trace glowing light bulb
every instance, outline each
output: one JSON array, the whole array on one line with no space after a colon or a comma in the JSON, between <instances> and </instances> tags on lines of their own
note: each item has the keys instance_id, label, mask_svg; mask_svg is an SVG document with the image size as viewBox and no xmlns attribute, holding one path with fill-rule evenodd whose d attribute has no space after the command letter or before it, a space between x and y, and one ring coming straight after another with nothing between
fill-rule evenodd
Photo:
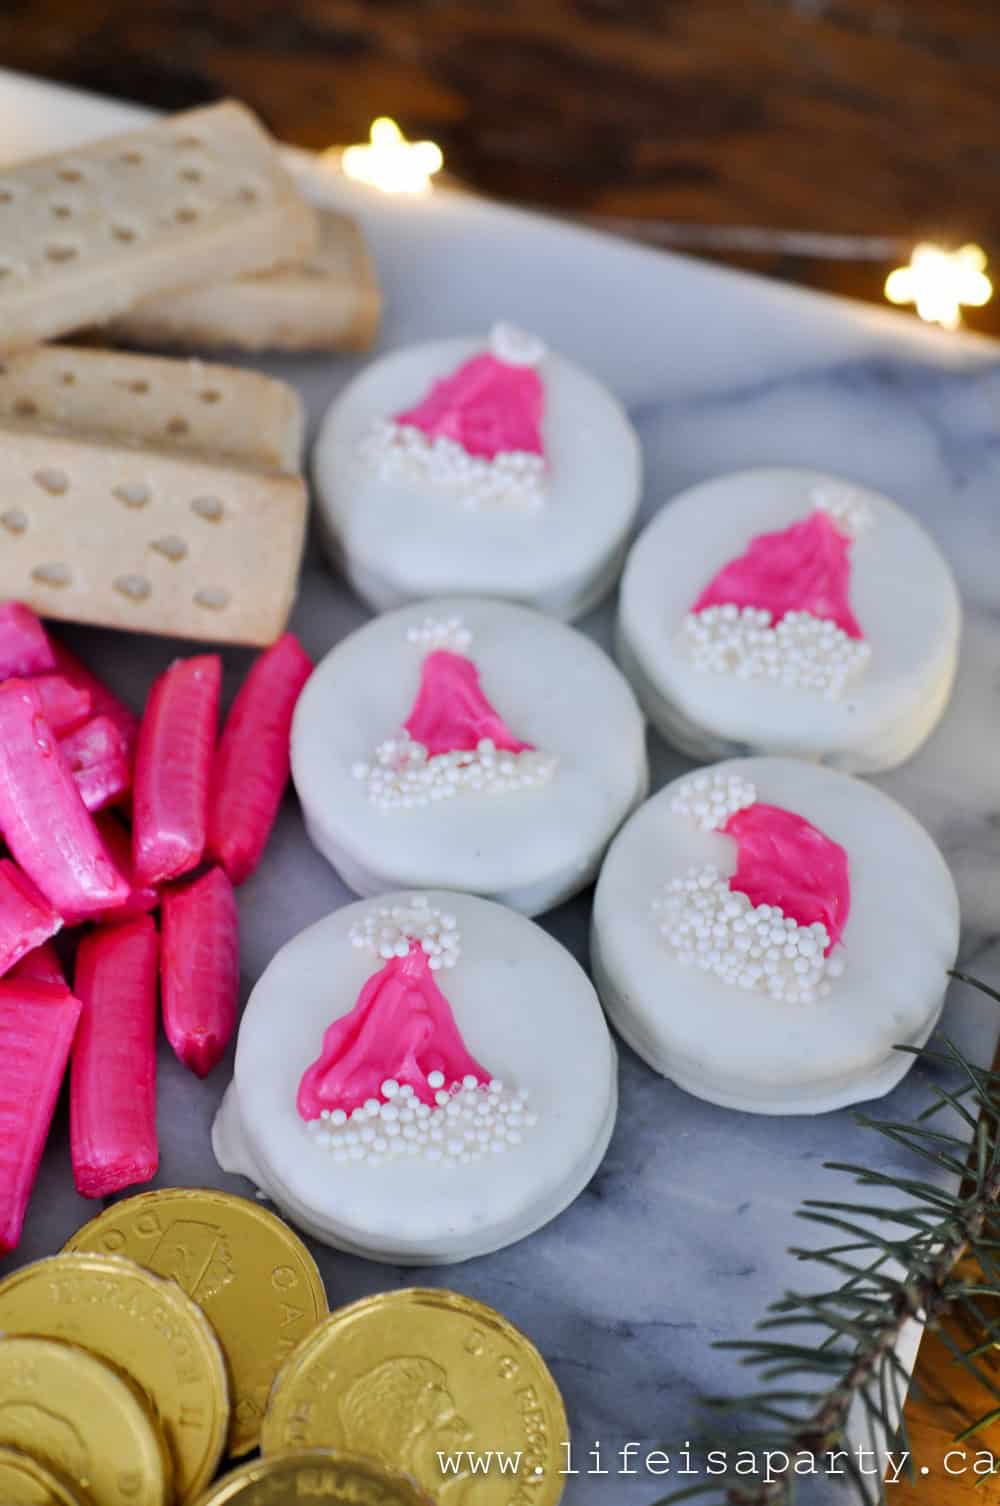
<instances>
[{"instance_id":1,"label":"glowing light bulb","mask_svg":"<svg viewBox=\"0 0 1000 1506\"><path fill-rule=\"evenodd\" d=\"M981 247L969 243L952 252L927 242L914 247L908 266L892 270L885 282L885 297L894 304L914 304L921 319L951 329L957 329L962 321L962 307L981 307L990 300L993 290L991 280L986 274L987 258Z\"/></svg>"},{"instance_id":2,"label":"glowing light bulb","mask_svg":"<svg viewBox=\"0 0 1000 1506\"><path fill-rule=\"evenodd\" d=\"M345 147L340 157L340 164L346 176L368 184L386 193L422 194L430 190L432 177L443 167L443 153L433 141L408 141L394 120L383 116L372 122L369 143Z\"/></svg>"}]
</instances>

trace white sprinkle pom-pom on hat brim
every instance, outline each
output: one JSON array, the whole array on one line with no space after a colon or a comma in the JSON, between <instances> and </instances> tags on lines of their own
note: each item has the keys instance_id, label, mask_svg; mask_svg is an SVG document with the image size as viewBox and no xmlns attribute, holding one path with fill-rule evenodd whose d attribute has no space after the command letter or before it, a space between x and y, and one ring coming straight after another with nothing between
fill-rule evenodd
<instances>
[{"instance_id":1,"label":"white sprinkle pom-pom on hat brim","mask_svg":"<svg viewBox=\"0 0 1000 1506\"><path fill-rule=\"evenodd\" d=\"M466 793L479 793L495 796L548 784L557 770L558 758L531 748L517 753L496 748L491 739L483 739L475 750L458 750L429 756L426 748L403 729L379 745L371 762L359 762L352 767L353 778L365 783L369 801L382 809L419 808Z\"/></svg>"},{"instance_id":2,"label":"white sprinkle pom-pom on hat brim","mask_svg":"<svg viewBox=\"0 0 1000 1506\"><path fill-rule=\"evenodd\" d=\"M464 508L471 510L498 505L524 511L535 511L545 502L547 469L543 457L526 451L500 452L491 459L470 454L463 446L442 436L429 438L419 428L384 418L374 421L360 442L360 456L381 480L423 484L452 494Z\"/></svg>"},{"instance_id":3,"label":"white sprinkle pom-pom on hat brim","mask_svg":"<svg viewBox=\"0 0 1000 1506\"><path fill-rule=\"evenodd\" d=\"M830 980L843 974L843 961L839 956L826 957L831 938L821 922L802 927L776 905L761 904L755 907L744 893L733 890L715 867L708 865L672 880L652 905L659 928L674 958L683 965L696 967L734 986L764 994L790 1004L811 1004L830 993Z\"/></svg>"},{"instance_id":4,"label":"white sprinkle pom-pom on hat brim","mask_svg":"<svg viewBox=\"0 0 1000 1506\"><path fill-rule=\"evenodd\" d=\"M769 610L728 604L708 607L684 618L683 643L696 669L708 673L733 675L742 680L762 680L791 689L809 691L837 701L846 685L866 668L872 655L868 642L849 637L834 621L817 617L807 611L790 611L773 627Z\"/></svg>"},{"instance_id":5,"label":"white sprinkle pom-pom on hat brim","mask_svg":"<svg viewBox=\"0 0 1000 1506\"><path fill-rule=\"evenodd\" d=\"M324 1110L320 1118L309 1122L306 1130L316 1146L331 1153L333 1160L362 1162L371 1168L408 1157L452 1168L502 1153L520 1144L538 1122L538 1116L528 1108L528 1094L509 1090L499 1079L480 1084L472 1076L446 1087L442 1073L430 1073L427 1082L435 1090L435 1106L422 1103L408 1084L383 1083L380 1098L371 1098L348 1115L342 1110Z\"/></svg>"}]
</instances>

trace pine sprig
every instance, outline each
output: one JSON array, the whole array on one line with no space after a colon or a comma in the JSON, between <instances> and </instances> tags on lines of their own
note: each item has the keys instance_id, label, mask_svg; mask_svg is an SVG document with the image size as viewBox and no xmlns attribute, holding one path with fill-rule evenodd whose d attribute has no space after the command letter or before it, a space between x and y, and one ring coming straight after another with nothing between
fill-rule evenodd
<instances>
[{"instance_id":1,"label":"pine sprig","mask_svg":"<svg viewBox=\"0 0 1000 1506\"><path fill-rule=\"evenodd\" d=\"M932 1102L911 1124L859 1115L857 1122L953 1178L953 1190L915 1175L899 1176L848 1163L826 1163L855 1184L893 1201L808 1200L797 1215L812 1226L829 1230L836 1243L791 1251L799 1260L827 1268L836 1284L821 1292L789 1292L770 1305L751 1338L715 1346L742 1355L741 1363L756 1372L761 1385L743 1395L707 1399L715 1417L736 1417L740 1425L723 1437L715 1426L702 1447L730 1461L753 1454L779 1461L752 1475L739 1475L734 1467L664 1500L662 1506L700 1499L724 1506L795 1506L813 1477L803 1471L834 1454L859 1506L879 1506L887 1500L881 1479L860 1468L857 1444L848 1434L863 1419L874 1443L910 1453L902 1412L909 1376L896 1351L905 1328L914 1321L939 1335L962 1374L973 1377L991 1404L977 1416L947 1390L933 1399L955 1418L956 1442L966 1441L1000 1418L1000 1382L979 1363L1000 1341L1000 1306L992 1316L981 1303L1000 1296L1000 1074L968 1061L951 1039L938 1040L936 1048L903 1048L928 1063L958 1072L959 1087L931 1083ZM957 1313L972 1336L967 1348L942 1322ZM969 1132L964 1138L931 1122L947 1111ZM999 992L962 973L953 975L1000 1003ZM982 1279L970 1280L970 1266Z\"/></svg>"}]
</instances>

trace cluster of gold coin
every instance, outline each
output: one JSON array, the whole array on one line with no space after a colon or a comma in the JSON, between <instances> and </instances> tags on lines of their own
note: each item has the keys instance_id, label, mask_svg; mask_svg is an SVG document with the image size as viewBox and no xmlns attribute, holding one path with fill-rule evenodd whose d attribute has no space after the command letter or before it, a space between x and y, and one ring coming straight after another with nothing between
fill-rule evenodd
<instances>
[{"instance_id":1,"label":"cluster of gold coin","mask_svg":"<svg viewBox=\"0 0 1000 1506\"><path fill-rule=\"evenodd\" d=\"M450 1291L405 1288L364 1298L331 1314L320 1275L308 1250L282 1221L258 1204L212 1190L166 1190L139 1195L109 1208L76 1233L62 1253L18 1270L0 1283L0 1502L8 1506L279 1506L310 1497L340 1506L452 1506L474 1482L477 1506L555 1506L561 1494L567 1420L555 1381L532 1343L492 1308ZM260 1449L261 1457L220 1475L220 1465Z\"/></svg>"}]
</instances>

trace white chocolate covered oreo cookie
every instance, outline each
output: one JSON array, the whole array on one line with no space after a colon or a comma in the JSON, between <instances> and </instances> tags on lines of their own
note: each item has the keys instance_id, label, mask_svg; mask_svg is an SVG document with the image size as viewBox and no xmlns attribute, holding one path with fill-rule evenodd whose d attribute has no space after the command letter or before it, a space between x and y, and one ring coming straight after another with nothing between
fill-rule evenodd
<instances>
[{"instance_id":1,"label":"white chocolate covered oreo cookie","mask_svg":"<svg viewBox=\"0 0 1000 1506\"><path fill-rule=\"evenodd\" d=\"M301 933L278 953L254 989L241 1024L234 1075L213 1129L214 1150L223 1169L247 1175L293 1222L330 1245L374 1259L405 1264L449 1263L516 1242L554 1217L579 1194L602 1160L615 1121L618 1082L615 1051L592 985L573 957L538 927L508 909L465 895L429 891L348 905Z\"/></svg>"},{"instance_id":2,"label":"white chocolate covered oreo cookie","mask_svg":"<svg viewBox=\"0 0 1000 1506\"><path fill-rule=\"evenodd\" d=\"M325 418L313 456L318 515L327 551L360 596L378 611L435 595L466 593L514 600L569 620L583 614L605 594L617 579L641 493L641 459L637 437L621 405L599 382L531 336L499 324L488 339L448 339L399 350L372 363L337 397Z\"/></svg>"},{"instance_id":3,"label":"white chocolate covered oreo cookie","mask_svg":"<svg viewBox=\"0 0 1000 1506\"><path fill-rule=\"evenodd\" d=\"M885 1094L905 1075L914 1057L894 1047L923 1045L938 1019L958 944L959 916L955 885L940 853L924 829L896 802L860 780L798 760L763 757L728 761L671 783L634 814L611 847L597 886L592 929L592 970L604 1007L618 1031L649 1064L690 1093L726 1107L765 1114L820 1113Z\"/></svg>"},{"instance_id":4,"label":"white chocolate covered oreo cookie","mask_svg":"<svg viewBox=\"0 0 1000 1506\"><path fill-rule=\"evenodd\" d=\"M292 771L310 838L355 892L366 896L401 888L441 887L479 893L532 915L553 907L591 882L612 835L647 792L644 722L629 685L604 653L581 634L543 615L501 602L450 600L427 602L376 618L336 646L319 664L298 702L292 732Z\"/></svg>"},{"instance_id":5,"label":"white chocolate covered oreo cookie","mask_svg":"<svg viewBox=\"0 0 1000 1506\"><path fill-rule=\"evenodd\" d=\"M948 702L957 662L961 615L958 594L950 569L934 542L902 508L879 494L818 473L789 469L759 469L712 479L674 498L645 529L629 555L622 582L617 631L617 656L650 719L665 738L692 757L710 759L746 753L785 754L814 759L849 773L868 774L896 766L912 755L934 729Z\"/></svg>"}]
</instances>

